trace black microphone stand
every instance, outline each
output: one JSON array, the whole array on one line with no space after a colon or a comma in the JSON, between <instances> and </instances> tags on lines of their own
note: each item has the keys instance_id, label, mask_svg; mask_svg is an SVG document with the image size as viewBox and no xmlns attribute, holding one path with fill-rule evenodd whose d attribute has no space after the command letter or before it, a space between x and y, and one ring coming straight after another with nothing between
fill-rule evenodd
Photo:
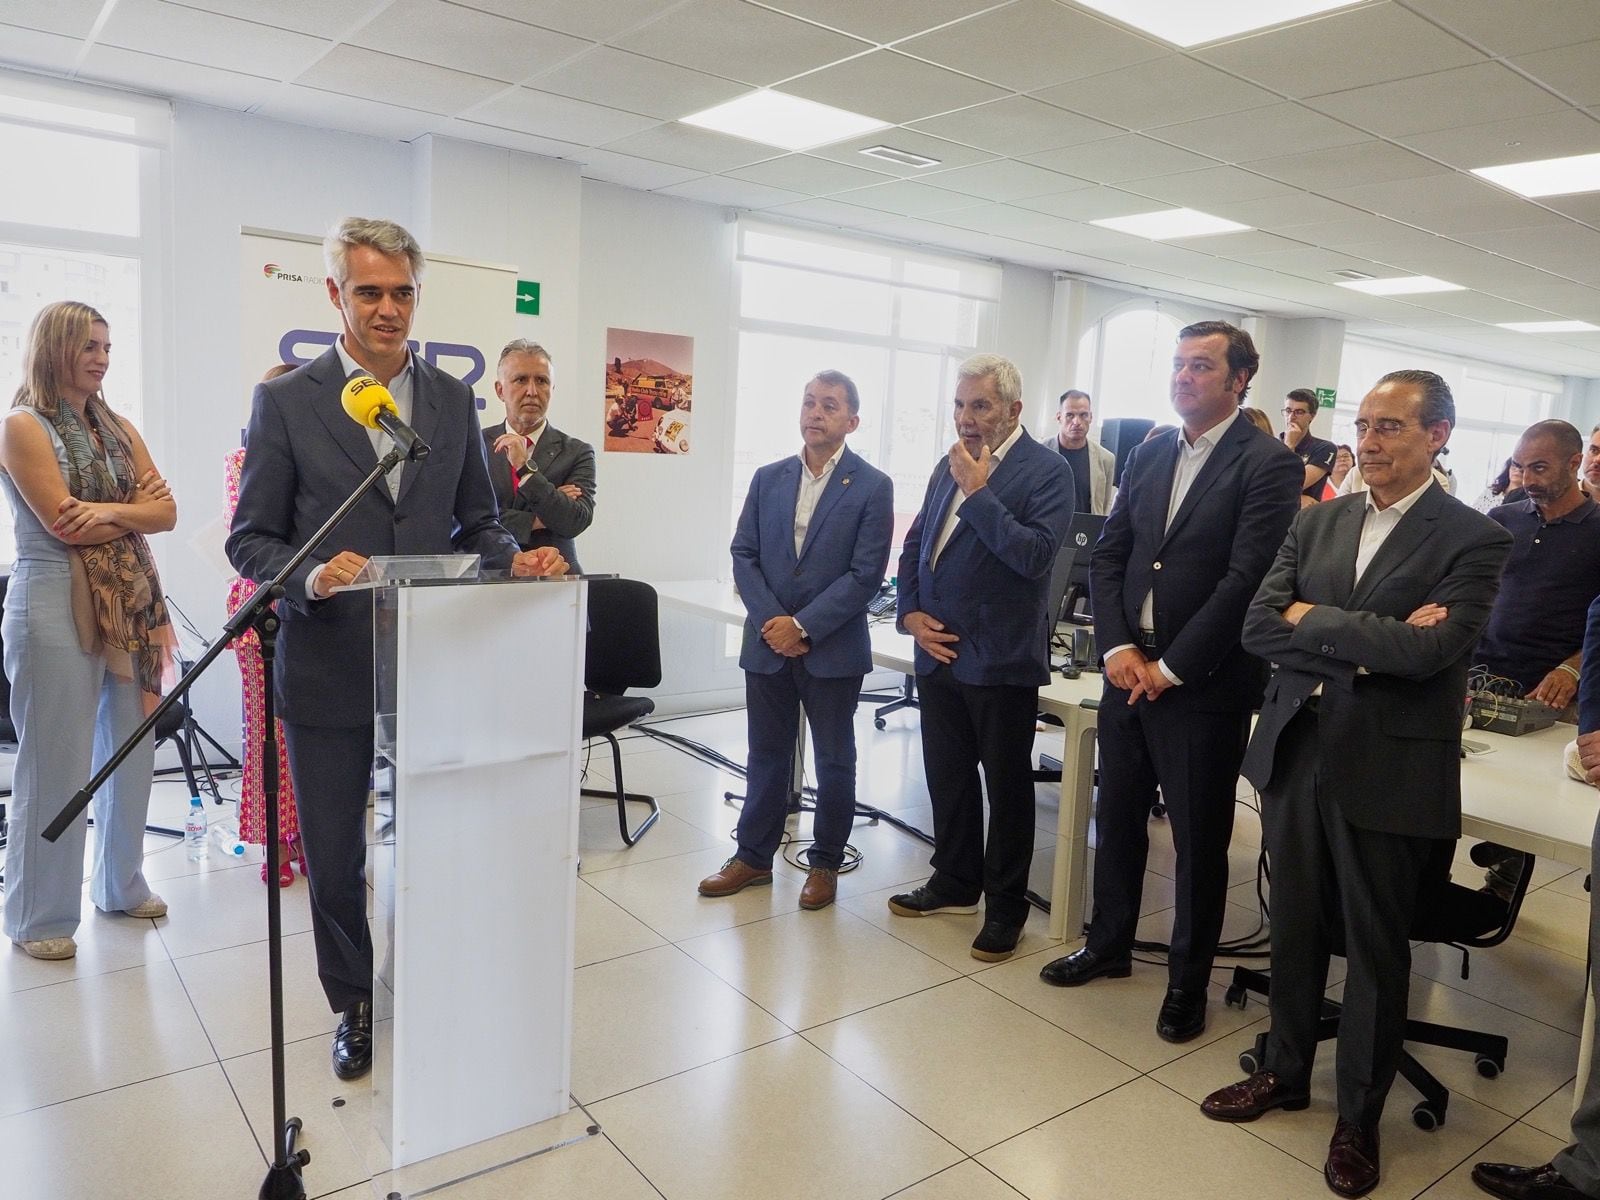
<instances>
[{"instance_id":1,"label":"black microphone stand","mask_svg":"<svg viewBox=\"0 0 1600 1200\"><path fill-rule=\"evenodd\" d=\"M254 629L259 636L264 678L262 709L264 721L263 778L267 854L275 855L280 834L278 761L274 691L274 667L279 619L272 603L285 594L284 582L328 536L370 488L405 457L397 447L390 450L345 501L296 553L272 581L262 585L226 624L220 636L82 789L59 811L42 835L53 843L87 807L98 790L140 742L151 733L162 715L185 696L194 682L230 644L247 630ZM274 1144L275 1156L258 1193L258 1200L306 1200L301 1170L310 1160L309 1152L295 1147L303 1122L286 1116L281 929L281 902L277 886L266 887L269 958L269 988Z\"/></svg>"}]
</instances>

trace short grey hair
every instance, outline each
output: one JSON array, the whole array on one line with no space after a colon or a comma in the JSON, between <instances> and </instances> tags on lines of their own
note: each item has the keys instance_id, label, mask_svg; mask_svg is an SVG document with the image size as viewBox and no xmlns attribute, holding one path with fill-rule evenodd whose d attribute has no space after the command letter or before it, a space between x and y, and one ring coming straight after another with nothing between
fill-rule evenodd
<instances>
[{"instance_id":1,"label":"short grey hair","mask_svg":"<svg viewBox=\"0 0 1600 1200\"><path fill-rule=\"evenodd\" d=\"M542 356L553 365L553 358L545 348L538 343L526 338L516 338L506 344L500 352L497 362L497 369L510 356L518 354L526 354Z\"/></svg>"},{"instance_id":2,"label":"short grey hair","mask_svg":"<svg viewBox=\"0 0 1600 1200\"><path fill-rule=\"evenodd\" d=\"M1404 369L1387 373L1378 382L1377 387L1392 383L1413 386L1420 389L1423 397L1418 415L1420 424L1425 428L1441 422L1448 423L1452 429L1456 423L1456 410L1451 389L1442 377L1431 371L1415 369Z\"/></svg>"},{"instance_id":3,"label":"short grey hair","mask_svg":"<svg viewBox=\"0 0 1600 1200\"><path fill-rule=\"evenodd\" d=\"M425 266L425 258L420 246L408 231L395 222L377 218L346 217L337 222L323 240L323 249L327 272L342 288L349 276L348 251L354 246L368 246L387 256L405 256L413 279L420 284Z\"/></svg>"},{"instance_id":4,"label":"short grey hair","mask_svg":"<svg viewBox=\"0 0 1600 1200\"><path fill-rule=\"evenodd\" d=\"M847 407L851 415L859 415L860 401L858 387L851 377L840 371L833 369L827 369L818 372L812 379L825 385L839 387L844 390Z\"/></svg>"},{"instance_id":5,"label":"short grey hair","mask_svg":"<svg viewBox=\"0 0 1600 1200\"><path fill-rule=\"evenodd\" d=\"M957 369L958 379L975 379L992 378L997 397L1002 404L1008 406L1020 402L1022 398L1022 380L1018 368L1008 359L995 354L981 353L967 358Z\"/></svg>"}]
</instances>

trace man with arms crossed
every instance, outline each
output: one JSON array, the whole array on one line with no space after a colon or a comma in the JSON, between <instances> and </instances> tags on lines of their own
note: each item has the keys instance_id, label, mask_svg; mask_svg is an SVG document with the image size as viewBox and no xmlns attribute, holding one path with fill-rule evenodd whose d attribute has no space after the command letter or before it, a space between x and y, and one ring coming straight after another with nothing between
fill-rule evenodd
<instances>
[{"instance_id":1,"label":"man with arms crossed","mask_svg":"<svg viewBox=\"0 0 1600 1200\"><path fill-rule=\"evenodd\" d=\"M553 427L547 419L553 388L553 370L549 353L537 343L518 338L501 349L494 391L505 407L506 420L482 431L490 456L490 472L503 525L513 533L522 549L552 546L568 561L571 571L580 571L573 541L593 522L597 467L592 446Z\"/></svg>"},{"instance_id":2,"label":"man with arms crossed","mask_svg":"<svg viewBox=\"0 0 1600 1200\"><path fill-rule=\"evenodd\" d=\"M1237 781L1253 708L1261 697L1266 668L1238 644L1245 611L1297 509L1304 472L1297 457L1237 411L1260 362L1250 335L1224 322L1210 320L1181 329L1173 361L1171 401L1184 426L1138 446L1125 468L1119 496L1091 558L1091 589L1098 638L1104 646L1105 691L1099 717L1100 787L1093 917L1084 947L1043 967L1040 978L1056 986L1078 986L1101 976L1128 976L1148 850L1147 821L1160 788L1176 848L1176 909L1168 959L1168 988L1156 1020L1157 1035L1170 1042L1189 1041L1204 1030L1210 971L1222 928Z\"/></svg>"},{"instance_id":3,"label":"man with arms crossed","mask_svg":"<svg viewBox=\"0 0 1600 1200\"><path fill-rule=\"evenodd\" d=\"M1379 1122L1402 1048L1410 969L1409 933L1424 882L1445 880L1460 828L1460 753L1462 705L1471 653L1490 611L1512 541L1505 529L1447 495L1431 474L1432 457L1451 435L1456 410L1447 384L1432 372L1409 370L1387 374L1363 400L1354 425L1367 492L1314 506L1300 515L1251 605L1243 632L1245 648L1276 665L1243 769L1260 791L1265 849L1273 866L1271 1023L1262 1070L1205 1098L1201 1110L1216 1121L1251 1121L1273 1108L1306 1107L1330 956L1339 945L1347 963L1336 1065L1338 1118L1323 1173L1330 1189L1343 1196L1364 1196L1379 1180Z\"/></svg>"},{"instance_id":4,"label":"man with arms crossed","mask_svg":"<svg viewBox=\"0 0 1600 1200\"><path fill-rule=\"evenodd\" d=\"M1022 381L1014 363L997 355L979 353L959 366L953 413L958 439L933 473L921 508L907 533L899 565L898 626L915 638L915 667L921 699L922 748L935 828L934 874L924 885L889 899L891 912L907 917L976 912L979 897L985 898L985 921L970 951L980 961L1001 961L1014 954L1028 913L1027 884L1033 849L1034 793L1031 758L1039 686L1049 681L1048 642L1053 622L1047 595L1051 570L1074 511L1072 472L1059 455L1029 436L1020 424ZM990 808L986 846L982 808L986 793Z\"/></svg>"},{"instance_id":5,"label":"man with arms crossed","mask_svg":"<svg viewBox=\"0 0 1600 1200\"><path fill-rule=\"evenodd\" d=\"M831 905L855 811L856 753L853 714L871 658L866 609L882 582L893 530L892 481L845 446L845 439L859 424L859 392L850 377L832 370L819 373L805 387L800 414L802 452L756 471L731 544L734 577L747 612L740 662L746 677L748 737L747 796L737 827L738 852L697 889L703 896L726 897L753 885L769 885L786 818L798 724L802 706L810 727L818 777L809 872L800 897L801 907L812 911Z\"/></svg>"},{"instance_id":6,"label":"man with arms crossed","mask_svg":"<svg viewBox=\"0 0 1600 1200\"><path fill-rule=\"evenodd\" d=\"M1088 437L1093 420L1092 400L1086 392L1073 389L1063 393L1058 400L1056 449L1072 468L1075 482L1075 512L1103 515L1109 512L1114 496L1115 455Z\"/></svg>"},{"instance_id":7,"label":"man with arms crossed","mask_svg":"<svg viewBox=\"0 0 1600 1200\"><path fill-rule=\"evenodd\" d=\"M365 593L333 594L355 578L370 555L479 553L485 566L525 575L563 573L567 565L553 548L519 552L514 538L498 523L473 396L465 385L411 354L406 342L420 296L424 256L411 234L391 221L347 218L324 239L329 299L342 316L343 332L330 351L291 373L256 386L240 494L226 552L239 575L259 583L270 580L375 467L385 434L361 429L342 411L341 394L348 377L367 372L392 393L401 417L431 447L431 454L372 486L331 535L288 579L283 602L276 690L310 876L313 927L321 982L332 1009L342 1014L332 1049L334 1073L346 1080L366 1074L371 1064L372 947L366 917L364 817L373 758L372 605Z\"/></svg>"}]
</instances>

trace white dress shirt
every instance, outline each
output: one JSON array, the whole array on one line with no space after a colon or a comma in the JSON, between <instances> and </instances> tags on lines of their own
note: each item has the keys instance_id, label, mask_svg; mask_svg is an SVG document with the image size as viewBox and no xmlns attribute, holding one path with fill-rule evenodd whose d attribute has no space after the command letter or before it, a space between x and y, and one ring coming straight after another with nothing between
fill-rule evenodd
<instances>
[{"instance_id":1,"label":"white dress shirt","mask_svg":"<svg viewBox=\"0 0 1600 1200\"><path fill-rule=\"evenodd\" d=\"M1181 429L1178 440L1179 449L1164 530L1170 526L1192 486L1216 446L1241 415L1236 407L1231 415L1195 438L1191 444ZM1141 631L1147 633L1154 631L1153 588L1143 599L1140 614ZM1182 682L1162 659L1156 664L1173 686L1181 686ZM1110 648L1103 656L1107 661L1130 644Z\"/></svg>"},{"instance_id":2,"label":"white dress shirt","mask_svg":"<svg viewBox=\"0 0 1600 1200\"><path fill-rule=\"evenodd\" d=\"M929 560L931 566L936 566L939 557L957 527L957 519L959 510L966 498L959 485L955 485L955 491ZM1020 423L996 450L991 451L991 475L1010 449L1014 446L1021 436L1022 428Z\"/></svg>"},{"instance_id":3,"label":"white dress shirt","mask_svg":"<svg viewBox=\"0 0 1600 1200\"><path fill-rule=\"evenodd\" d=\"M799 455L801 469L796 501L793 536L795 552L798 557L802 548L817 504L846 447L843 442L817 473L813 474L807 463L804 448Z\"/></svg>"},{"instance_id":4,"label":"white dress shirt","mask_svg":"<svg viewBox=\"0 0 1600 1200\"><path fill-rule=\"evenodd\" d=\"M1370 489L1367 493L1363 522L1355 564L1355 579L1358 584L1378 551L1402 518L1436 480L1431 473L1421 486L1411 493L1380 511L1372 501Z\"/></svg>"}]
</instances>

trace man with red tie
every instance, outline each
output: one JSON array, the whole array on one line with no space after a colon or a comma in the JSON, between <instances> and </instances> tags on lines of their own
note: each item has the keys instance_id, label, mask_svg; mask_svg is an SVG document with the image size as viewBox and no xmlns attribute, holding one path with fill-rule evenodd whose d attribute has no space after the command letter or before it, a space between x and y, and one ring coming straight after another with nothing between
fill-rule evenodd
<instances>
[{"instance_id":1,"label":"man with red tie","mask_svg":"<svg viewBox=\"0 0 1600 1200\"><path fill-rule=\"evenodd\" d=\"M550 354L541 346L524 338L509 342L499 354L495 392L505 407L506 421L482 430L490 458L490 473L499 507L501 523L510 530L523 550L544 546L556 547L575 572L580 572L573 540L592 523L596 490L596 459L592 446L549 425L546 417L554 385Z\"/></svg>"}]
</instances>

